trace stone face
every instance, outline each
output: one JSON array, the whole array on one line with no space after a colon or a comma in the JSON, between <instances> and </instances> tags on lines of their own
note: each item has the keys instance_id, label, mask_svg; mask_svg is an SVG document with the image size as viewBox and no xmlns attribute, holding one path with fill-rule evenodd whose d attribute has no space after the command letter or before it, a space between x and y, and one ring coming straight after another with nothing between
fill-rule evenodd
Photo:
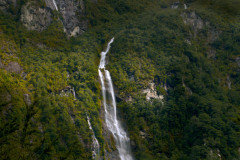
<instances>
[{"instance_id":1,"label":"stone face","mask_svg":"<svg viewBox=\"0 0 240 160\"><path fill-rule=\"evenodd\" d=\"M24 94L24 99L25 103L29 106L32 104L29 94Z\"/></svg>"},{"instance_id":2,"label":"stone face","mask_svg":"<svg viewBox=\"0 0 240 160\"><path fill-rule=\"evenodd\" d=\"M45 29L51 24L52 18L51 12L50 9L46 8L41 8L35 5L34 6L34 2L30 2L28 3L22 7L21 12L21 20L23 24L26 28L30 30L34 30L41 31Z\"/></svg>"},{"instance_id":3,"label":"stone face","mask_svg":"<svg viewBox=\"0 0 240 160\"><path fill-rule=\"evenodd\" d=\"M171 6L172 9L177 9L179 7L180 3L179 0L178 2L174 2Z\"/></svg>"},{"instance_id":4,"label":"stone face","mask_svg":"<svg viewBox=\"0 0 240 160\"><path fill-rule=\"evenodd\" d=\"M204 22L199 16L198 17L194 11L192 12L185 12L180 15L184 18L183 19L184 24L190 25L193 28L194 32L194 36L196 36L196 35L198 31L198 30L203 29L204 25Z\"/></svg>"},{"instance_id":5,"label":"stone face","mask_svg":"<svg viewBox=\"0 0 240 160\"><path fill-rule=\"evenodd\" d=\"M9 7L16 7L17 1L18 0L0 0L0 10L4 12L4 13L9 12L7 11L11 8Z\"/></svg>"},{"instance_id":6,"label":"stone face","mask_svg":"<svg viewBox=\"0 0 240 160\"><path fill-rule=\"evenodd\" d=\"M8 72L20 74L22 71L23 70L21 66L16 62L9 62L7 66L6 66L1 62L1 58L0 61L0 68L3 68L7 70Z\"/></svg>"},{"instance_id":7,"label":"stone face","mask_svg":"<svg viewBox=\"0 0 240 160\"><path fill-rule=\"evenodd\" d=\"M146 133L142 131L140 131L140 136L144 139L148 136L147 133Z\"/></svg>"},{"instance_id":8,"label":"stone face","mask_svg":"<svg viewBox=\"0 0 240 160\"><path fill-rule=\"evenodd\" d=\"M25 27L29 30L43 31L44 30L52 23L52 18L53 16L57 16L59 21L62 21L63 26L63 31L69 36L76 36L82 34L88 27L88 21L86 18L85 9L85 5L84 0L45 0L46 7L39 6L39 4L34 1L30 1L24 5L21 9L21 21ZM16 6L16 4L17 0L0 0L0 9L4 12L8 12L10 6ZM98 1L96 0L91 0L92 3L96 3ZM57 12L59 14L54 14Z\"/></svg>"},{"instance_id":9,"label":"stone face","mask_svg":"<svg viewBox=\"0 0 240 160\"><path fill-rule=\"evenodd\" d=\"M193 32L193 34L190 33L190 37L192 38L196 38L198 34L198 36L206 38L206 46L208 46L208 51L207 49L206 54L207 58L211 59L215 59L216 55L217 54L215 49L211 47L211 43L212 43L218 39L220 34L222 33L221 31L216 29L215 27L211 26L209 22L205 20L204 20L193 11L189 12L190 11L184 11L181 15L183 19L184 24L188 25L192 28ZM206 29L206 34L202 34L200 31L204 29Z\"/></svg>"},{"instance_id":10,"label":"stone face","mask_svg":"<svg viewBox=\"0 0 240 160\"><path fill-rule=\"evenodd\" d=\"M127 102L132 102L133 100L131 96L127 96L124 100Z\"/></svg>"},{"instance_id":11,"label":"stone face","mask_svg":"<svg viewBox=\"0 0 240 160\"><path fill-rule=\"evenodd\" d=\"M13 73L17 73L17 74L21 73L22 69L22 67L16 62L10 62L7 67L4 68L9 72Z\"/></svg>"},{"instance_id":12,"label":"stone face","mask_svg":"<svg viewBox=\"0 0 240 160\"><path fill-rule=\"evenodd\" d=\"M85 8L84 1L82 0L55 0L56 3L58 7L58 10L61 14L63 18L62 22L63 22L64 27L64 31L70 36L76 36L81 34L86 30L88 25L88 21L85 18ZM49 3L46 3L48 7L53 8L52 4L50 5L51 2L47 2ZM44 1L48 1L50 0L46 0Z\"/></svg>"},{"instance_id":13,"label":"stone face","mask_svg":"<svg viewBox=\"0 0 240 160\"><path fill-rule=\"evenodd\" d=\"M222 32L215 29L216 28L211 27L209 22L207 21L202 20L201 17L196 14L195 11L190 12L186 11L181 14L181 15L183 19L184 24L191 26L194 32L194 38L202 28L203 29L205 28L203 27L208 27L207 38L207 42L209 43L213 42L218 38L221 33Z\"/></svg>"},{"instance_id":14,"label":"stone face","mask_svg":"<svg viewBox=\"0 0 240 160\"><path fill-rule=\"evenodd\" d=\"M149 83L149 88L146 89L142 91L142 93L146 93L146 99L149 100L154 99L158 99L163 100L164 98L164 96L162 95L158 95L157 92L156 88L155 83L151 82L153 83Z\"/></svg>"},{"instance_id":15,"label":"stone face","mask_svg":"<svg viewBox=\"0 0 240 160\"><path fill-rule=\"evenodd\" d=\"M66 87L59 91L60 96L68 96L72 94L74 97L75 99L76 94L75 96L75 92L74 87L68 86L66 86Z\"/></svg>"},{"instance_id":16,"label":"stone face","mask_svg":"<svg viewBox=\"0 0 240 160\"><path fill-rule=\"evenodd\" d=\"M74 29L70 34L70 36L75 36L81 32L80 28L79 27L80 26L75 27Z\"/></svg>"}]
</instances>

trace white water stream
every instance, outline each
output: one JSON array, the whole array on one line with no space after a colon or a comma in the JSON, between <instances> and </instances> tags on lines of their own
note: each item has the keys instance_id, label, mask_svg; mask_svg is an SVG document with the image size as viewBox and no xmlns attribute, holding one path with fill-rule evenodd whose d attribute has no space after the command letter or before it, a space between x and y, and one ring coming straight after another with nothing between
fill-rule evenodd
<instances>
[{"instance_id":1,"label":"white water stream","mask_svg":"<svg viewBox=\"0 0 240 160\"><path fill-rule=\"evenodd\" d=\"M187 5L185 3L184 5L184 9L187 9Z\"/></svg>"},{"instance_id":2,"label":"white water stream","mask_svg":"<svg viewBox=\"0 0 240 160\"><path fill-rule=\"evenodd\" d=\"M113 134L114 137L116 142L116 146L118 150L120 159L123 160L133 160L133 157L131 153L130 142L130 140L126 132L123 128L120 122L117 118L116 103L114 91L111 76L109 71L105 69L106 61L106 55L110 49L111 42L112 44L114 40L114 38L113 37L109 43L108 43L106 51L101 52L101 58L98 72L99 72L100 81L101 81L103 100L104 104L105 116L105 121L109 131Z\"/></svg>"},{"instance_id":3,"label":"white water stream","mask_svg":"<svg viewBox=\"0 0 240 160\"><path fill-rule=\"evenodd\" d=\"M74 100L76 100L76 94L73 86L72 93L73 91Z\"/></svg>"},{"instance_id":4,"label":"white water stream","mask_svg":"<svg viewBox=\"0 0 240 160\"><path fill-rule=\"evenodd\" d=\"M92 147L92 155L93 159L98 160L100 155L99 156L100 150L100 146L98 141L95 136L94 132L92 128L92 126L90 122L90 118L87 116L87 120L89 127L89 128L92 132L92 141L93 141L92 145L91 149Z\"/></svg>"},{"instance_id":5,"label":"white water stream","mask_svg":"<svg viewBox=\"0 0 240 160\"><path fill-rule=\"evenodd\" d=\"M58 11L58 8L56 4L55 0L53 0L53 4L54 4L56 10Z\"/></svg>"}]
</instances>

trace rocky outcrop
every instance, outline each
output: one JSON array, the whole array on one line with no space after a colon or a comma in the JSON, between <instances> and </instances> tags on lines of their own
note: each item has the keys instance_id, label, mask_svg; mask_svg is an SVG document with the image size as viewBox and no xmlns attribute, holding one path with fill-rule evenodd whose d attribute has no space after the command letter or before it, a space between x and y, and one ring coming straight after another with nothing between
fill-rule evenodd
<instances>
[{"instance_id":1,"label":"rocky outcrop","mask_svg":"<svg viewBox=\"0 0 240 160\"><path fill-rule=\"evenodd\" d=\"M204 29L206 26L207 30L207 42L210 43L214 42L219 36L221 33L221 31L219 31L215 28L212 27L208 21L204 20L199 16L194 12L196 11L187 12L189 11L184 11L181 15L181 16L183 19L184 24L188 25L192 28L194 33L194 37L196 37L200 30Z\"/></svg>"},{"instance_id":2,"label":"rocky outcrop","mask_svg":"<svg viewBox=\"0 0 240 160\"><path fill-rule=\"evenodd\" d=\"M222 159L221 154L219 149L215 150L211 149L209 152L207 157L209 158L207 159L220 160Z\"/></svg>"},{"instance_id":3,"label":"rocky outcrop","mask_svg":"<svg viewBox=\"0 0 240 160\"><path fill-rule=\"evenodd\" d=\"M45 0L46 6L52 9L53 10L58 10L57 4L56 4L55 0ZM56 6L55 7L55 5L56 5Z\"/></svg>"},{"instance_id":4,"label":"rocky outcrop","mask_svg":"<svg viewBox=\"0 0 240 160\"><path fill-rule=\"evenodd\" d=\"M8 12L8 11L11 7L15 8L17 4L17 0L0 0L0 10L4 12L4 13Z\"/></svg>"},{"instance_id":5,"label":"rocky outcrop","mask_svg":"<svg viewBox=\"0 0 240 160\"><path fill-rule=\"evenodd\" d=\"M48 27L51 24L53 15L57 15L53 13L55 11L59 13L57 16L60 16L59 20L61 20L63 25L63 31L69 36L76 36L81 34L86 30L88 26L88 22L85 17L85 4L83 0L45 0L46 7L40 7L37 3L33 1L28 3L22 7L21 12L21 20L25 27L30 30L42 31ZM96 0L93 2L97 2Z\"/></svg>"},{"instance_id":6,"label":"rocky outcrop","mask_svg":"<svg viewBox=\"0 0 240 160\"><path fill-rule=\"evenodd\" d=\"M132 96L128 95L130 96L127 96L125 99L124 97L125 102L132 102L133 100Z\"/></svg>"},{"instance_id":7,"label":"rocky outcrop","mask_svg":"<svg viewBox=\"0 0 240 160\"><path fill-rule=\"evenodd\" d=\"M172 9L177 9L179 7L180 3L179 0L178 2L174 2L171 6Z\"/></svg>"},{"instance_id":8,"label":"rocky outcrop","mask_svg":"<svg viewBox=\"0 0 240 160\"><path fill-rule=\"evenodd\" d=\"M65 87L65 88L59 91L60 96L68 96L72 94L74 96L74 100L76 97L74 87L68 86Z\"/></svg>"},{"instance_id":9,"label":"rocky outcrop","mask_svg":"<svg viewBox=\"0 0 240 160\"><path fill-rule=\"evenodd\" d=\"M21 73L23 69L22 68L19 64L18 62L13 62L13 61L8 63L7 65L4 65L1 60L0 58L0 68L3 68L9 72L12 73L20 74Z\"/></svg>"},{"instance_id":10,"label":"rocky outcrop","mask_svg":"<svg viewBox=\"0 0 240 160\"><path fill-rule=\"evenodd\" d=\"M183 4L178 1L177 1L173 3L172 3L170 7L173 9L175 9L182 8L187 9L187 5L185 4Z\"/></svg>"},{"instance_id":11,"label":"rocky outcrop","mask_svg":"<svg viewBox=\"0 0 240 160\"><path fill-rule=\"evenodd\" d=\"M68 1L70 0L56 0L56 2L59 6L59 11L61 12L63 19L63 24L66 30L67 34L71 36L75 36L80 34L84 32L87 28L88 23L86 19L85 21L85 5L83 1L84 0L77 1L79 0Z\"/></svg>"},{"instance_id":12,"label":"rocky outcrop","mask_svg":"<svg viewBox=\"0 0 240 160\"><path fill-rule=\"evenodd\" d=\"M183 77L182 79L182 84L185 89L187 95L192 95L192 91L185 83Z\"/></svg>"},{"instance_id":13,"label":"rocky outcrop","mask_svg":"<svg viewBox=\"0 0 240 160\"><path fill-rule=\"evenodd\" d=\"M149 136L148 135L146 132L140 131L140 134L141 138L145 139Z\"/></svg>"},{"instance_id":14,"label":"rocky outcrop","mask_svg":"<svg viewBox=\"0 0 240 160\"><path fill-rule=\"evenodd\" d=\"M70 36L74 36L82 34L87 28L88 24L88 22L85 18L85 5L83 0L45 0L46 6L52 9L53 10L58 10L62 17L62 22L64 27L64 31ZM55 5L56 3L56 7Z\"/></svg>"},{"instance_id":15,"label":"rocky outcrop","mask_svg":"<svg viewBox=\"0 0 240 160\"><path fill-rule=\"evenodd\" d=\"M29 94L24 94L24 100L28 107L29 106L33 103L32 102Z\"/></svg>"},{"instance_id":16,"label":"rocky outcrop","mask_svg":"<svg viewBox=\"0 0 240 160\"><path fill-rule=\"evenodd\" d=\"M22 7L21 12L21 20L23 24L27 29L32 30L42 31L48 27L51 23L52 21L52 17L51 10L47 8L42 8L37 5L36 6L34 2L30 2L28 3Z\"/></svg>"},{"instance_id":17,"label":"rocky outcrop","mask_svg":"<svg viewBox=\"0 0 240 160\"><path fill-rule=\"evenodd\" d=\"M102 122L102 132L103 130L102 134L104 138L106 148L105 146L105 159L108 160L120 160L119 155L119 153L115 145L114 139L112 134L108 129L107 125L105 121L105 113L103 105L100 110L100 117L103 121Z\"/></svg>"},{"instance_id":18,"label":"rocky outcrop","mask_svg":"<svg viewBox=\"0 0 240 160\"><path fill-rule=\"evenodd\" d=\"M188 25L191 27L192 31L192 34L190 31L190 37L195 38L200 35L201 36L203 36L206 40L206 45L208 48L206 52L207 59L208 58L215 59L216 53L215 49L212 47L211 46L211 45L214 41L218 39L218 38L221 33L222 32L218 30L214 27L209 24L211 23L205 20L204 20L193 11L189 12L190 11L184 11L181 15L183 19L184 24ZM206 34L199 34L201 30L206 29Z\"/></svg>"},{"instance_id":19,"label":"rocky outcrop","mask_svg":"<svg viewBox=\"0 0 240 160\"><path fill-rule=\"evenodd\" d=\"M13 73L20 74L22 70L22 67L16 62L11 62L7 64L9 65L4 68L9 72Z\"/></svg>"},{"instance_id":20,"label":"rocky outcrop","mask_svg":"<svg viewBox=\"0 0 240 160\"><path fill-rule=\"evenodd\" d=\"M194 11L192 12L184 12L180 15L184 18L183 19L184 24L190 25L194 32L194 36L195 38L199 30L203 29L205 25L208 25L208 22L204 22Z\"/></svg>"},{"instance_id":21,"label":"rocky outcrop","mask_svg":"<svg viewBox=\"0 0 240 160\"><path fill-rule=\"evenodd\" d=\"M153 83L149 83L149 88L146 89L141 92L146 94L146 99L149 100L154 99L158 99L163 100L164 98L164 96L162 95L158 95L157 92L156 88L155 83L151 82Z\"/></svg>"}]
</instances>

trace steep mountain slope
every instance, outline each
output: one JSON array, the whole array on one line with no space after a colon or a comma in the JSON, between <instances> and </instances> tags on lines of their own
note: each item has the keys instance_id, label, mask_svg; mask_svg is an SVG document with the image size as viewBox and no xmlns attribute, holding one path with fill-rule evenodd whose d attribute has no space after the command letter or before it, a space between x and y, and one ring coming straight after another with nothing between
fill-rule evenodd
<instances>
[{"instance_id":1,"label":"steep mountain slope","mask_svg":"<svg viewBox=\"0 0 240 160\"><path fill-rule=\"evenodd\" d=\"M105 124L100 83L98 76L98 69L100 54L104 49L111 38L116 37L107 57L108 63L106 67L111 73L116 95L119 118L122 122L130 137L132 150L136 160L168 159L200 159L227 159L231 160L240 158L240 34L240 13L238 9L240 5L238 0L225 1L221 0L214 1L194 0L177 1L133 0L55 0L36 1L32 0L0 0L0 109L0 129L1 159L118 159L118 153L113 136L107 129ZM100 152L96 157L95 153L93 134L99 142Z\"/></svg>"}]
</instances>

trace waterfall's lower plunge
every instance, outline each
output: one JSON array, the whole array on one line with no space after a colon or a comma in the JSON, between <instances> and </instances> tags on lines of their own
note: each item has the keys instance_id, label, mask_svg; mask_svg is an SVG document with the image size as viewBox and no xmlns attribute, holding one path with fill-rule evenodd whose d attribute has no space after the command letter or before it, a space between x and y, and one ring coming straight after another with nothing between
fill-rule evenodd
<instances>
[{"instance_id":1,"label":"waterfall's lower plunge","mask_svg":"<svg viewBox=\"0 0 240 160\"><path fill-rule=\"evenodd\" d=\"M90 120L90 119L87 115L87 123L88 121L89 128L92 132L92 140L93 142L91 147L92 149L92 155L93 159L98 160L99 160L100 152L100 146L98 140L96 138L93 130L92 127Z\"/></svg>"},{"instance_id":2,"label":"waterfall's lower plunge","mask_svg":"<svg viewBox=\"0 0 240 160\"><path fill-rule=\"evenodd\" d=\"M112 133L115 139L117 148L119 153L119 157L123 160L133 160L133 157L131 153L130 142L130 140L126 132L123 128L121 124L117 119L116 108L116 104L114 91L111 76L109 71L105 69L106 61L106 55L108 52L110 48L111 43L115 40L114 39L113 37L110 42L109 41L106 51L101 52L101 59L99 67L99 75L101 82L103 99L104 105L105 117L105 121L109 131Z\"/></svg>"}]
</instances>

